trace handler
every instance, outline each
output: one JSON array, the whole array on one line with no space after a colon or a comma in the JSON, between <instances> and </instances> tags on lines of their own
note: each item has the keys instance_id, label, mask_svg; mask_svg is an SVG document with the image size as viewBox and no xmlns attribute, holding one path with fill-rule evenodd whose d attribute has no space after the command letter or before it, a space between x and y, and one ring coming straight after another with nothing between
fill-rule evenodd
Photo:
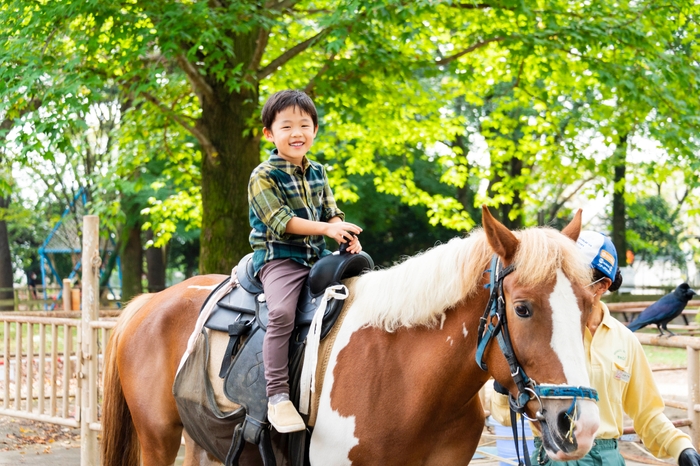
<instances>
[{"instance_id":1,"label":"handler","mask_svg":"<svg viewBox=\"0 0 700 466\"><path fill-rule=\"evenodd\" d=\"M615 247L609 237L594 231L582 231L576 243L593 268L593 281L589 286L594 296L593 305L585 329L584 342L587 359L587 367L592 388L596 389L599 396L600 424L594 445L589 453L580 460L563 462L551 460L545 452L540 438L535 431L535 451L531 457L532 464L558 466L624 466L625 462L618 448L618 439L623 433L623 410L633 421L635 430L649 451L656 457L671 457L676 459L679 466L700 466L700 456L693 447L689 436L674 426L664 413L664 403L655 383L652 373L641 344L631 331L611 315L606 305L599 300L605 292L618 290L622 283ZM510 425L509 403L506 389L498 383L494 382L495 393L491 399L491 411L494 418L503 425Z\"/></svg>"}]
</instances>

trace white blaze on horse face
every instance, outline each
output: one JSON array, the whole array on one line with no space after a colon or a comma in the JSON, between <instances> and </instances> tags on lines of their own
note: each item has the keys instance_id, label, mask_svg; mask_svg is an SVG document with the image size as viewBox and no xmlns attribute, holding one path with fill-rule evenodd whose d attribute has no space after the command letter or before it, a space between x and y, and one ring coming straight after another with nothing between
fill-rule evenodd
<instances>
[{"instance_id":1,"label":"white blaze on horse face","mask_svg":"<svg viewBox=\"0 0 700 466\"><path fill-rule=\"evenodd\" d=\"M564 371L568 385L590 387L590 380L588 375L581 323L581 310L576 296L569 280L562 271L557 270L557 283L549 299L552 312L552 332L551 347L558 356ZM588 451L591 447L600 422L599 409L595 401L584 399L577 402L581 409L575 425L574 435L577 439L579 447L577 451ZM565 461L571 459L566 457L560 450L558 460Z\"/></svg>"},{"instance_id":2,"label":"white blaze on horse face","mask_svg":"<svg viewBox=\"0 0 700 466\"><path fill-rule=\"evenodd\" d=\"M566 377L568 385L590 387L583 343L583 336L581 326L581 313L576 296L569 280L562 271L558 269L556 286L549 298L550 305L552 310L552 332L551 347L558 356Z\"/></svg>"},{"instance_id":3,"label":"white blaze on horse face","mask_svg":"<svg viewBox=\"0 0 700 466\"><path fill-rule=\"evenodd\" d=\"M350 307L339 331L332 349L323 382L323 386L319 402L317 418L310 442L309 457L311 465L335 465L339 466L350 465L349 453L352 448L359 443L359 439L354 436L355 426L355 416L345 417L332 409L330 396L334 380L333 374L340 351L347 346L353 333L365 325L356 318L357 314Z\"/></svg>"}]
</instances>

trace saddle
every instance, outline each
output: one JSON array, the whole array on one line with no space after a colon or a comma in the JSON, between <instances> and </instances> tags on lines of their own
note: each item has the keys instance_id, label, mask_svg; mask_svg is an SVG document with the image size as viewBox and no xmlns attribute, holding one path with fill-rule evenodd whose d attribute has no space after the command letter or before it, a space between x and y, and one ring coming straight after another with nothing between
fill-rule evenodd
<instances>
[{"instance_id":1,"label":"saddle","mask_svg":"<svg viewBox=\"0 0 700 466\"><path fill-rule=\"evenodd\" d=\"M231 291L218 302L203 326L211 330L225 332L230 336L218 376L224 379L224 394L231 401L244 407L245 416L242 422L243 412L237 412L235 417L236 423L228 452L222 451L220 440L216 451L211 451L208 446L213 447L211 439L199 438L207 434L200 427L196 433L188 431L195 441L216 456L227 466L237 464L245 442L257 444L265 466L275 464L267 418L266 382L262 357L262 345L268 322L268 311L261 283L254 273L251 253L240 260L236 270L236 280ZM362 252L358 254L335 253L320 259L311 269L300 294L295 320L295 326L291 336L289 354L290 398L295 402L299 397L299 383L307 338L317 311L326 302L320 327L320 339L324 338L330 331L343 308L344 300L328 298L327 288L341 285L341 280L358 275L364 271L373 269L374 263L368 254ZM307 431L290 434L290 460L293 465L306 464ZM224 285L231 279L227 279L219 287ZM216 423L224 421L220 416ZM183 419L186 429L189 424Z\"/></svg>"}]
</instances>

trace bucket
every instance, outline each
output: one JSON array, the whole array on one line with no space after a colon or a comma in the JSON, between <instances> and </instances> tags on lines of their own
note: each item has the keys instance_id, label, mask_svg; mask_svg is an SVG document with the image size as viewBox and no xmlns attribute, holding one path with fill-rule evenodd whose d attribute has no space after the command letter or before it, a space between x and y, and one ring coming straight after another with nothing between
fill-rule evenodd
<instances>
[{"instance_id":1,"label":"bucket","mask_svg":"<svg viewBox=\"0 0 700 466\"><path fill-rule=\"evenodd\" d=\"M75 289L71 289L71 307L73 311L79 311L81 308L81 290L78 288L73 288Z\"/></svg>"},{"instance_id":2,"label":"bucket","mask_svg":"<svg viewBox=\"0 0 700 466\"><path fill-rule=\"evenodd\" d=\"M513 436L513 432L512 427L500 425L497 421L490 417L489 422L493 425L495 430L497 451L499 457L513 461L517 463L517 456ZM528 422L524 422L524 427L525 431L524 434L527 441L527 445L529 456L533 453L535 448L533 435ZM524 454L522 446L523 432L519 418L517 422L518 442L518 449L524 461ZM510 466L510 464L505 462L500 462L499 466Z\"/></svg>"}]
</instances>

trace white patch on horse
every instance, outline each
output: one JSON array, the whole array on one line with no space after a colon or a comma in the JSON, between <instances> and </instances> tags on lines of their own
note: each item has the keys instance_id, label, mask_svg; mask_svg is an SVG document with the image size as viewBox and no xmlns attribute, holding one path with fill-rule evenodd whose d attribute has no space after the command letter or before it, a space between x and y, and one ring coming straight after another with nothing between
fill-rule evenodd
<instances>
[{"instance_id":1,"label":"white patch on horse","mask_svg":"<svg viewBox=\"0 0 700 466\"><path fill-rule=\"evenodd\" d=\"M446 342L450 342L450 346L452 346L454 342L451 336L448 336L446 340Z\"/></svg>"},{"instance_id":2,"label":"white patch on horse","mask_svg":"<svg viewBox=\"0 0 700 466\"><path fill-rule=\"evenodd\" d=\"M219 284L214 284L209 286L193 285L188 286L188 288L194 289L205 290L214 290L218 285Z\"/></svg>"},{"instance_id":3,"label":"white patch on horse","mask_svg":"<svg viewBox=\"0 0 700 466\"><path fill-rule=\"evenodd\" d=\"M468 331L464 322L463 321L462 333L464 338L466 339L468 334Z\"/></svg>"},{"instance_id":4,"label":"white patch on horse","mask_svg":"<svg viewBox=\"0 0 700 466\"><path fill-rule=\"evenodd\" d=\"M552 309L552 328L551 347L558 356L564 371L568 384L574 386L590 386L586 365L581 327L581 311L579 307L577 298L568 279L560 269L557 272L557 280L555 288L549 298L550 305Z\"/></svg>"},{"instance_id":5,"label":"white patch on horse","mask_svg":"<svg viewBox=\"0 0 700 466\"><path fill-rule=\"evenodd\" d=\"M440 328L442 331L444 324L444 323L446 319L446 315L444 314L443 313L440 317Z\"/></svg>"},{"instance_id":6,"label":"white patch on horse","mask_svg":"<svg viewBox=\"0 0 700 466\"><path fill-rule=\"evenodd\" d=\"M336 411L332 409L330 396L334 381L333 374L340 351L347 346L353 333L364 326L366 322L360 322L357 318L357 312L353 312L354 304L348 311L337 336L331 352L326 372L324 377L323 386L319 401L317 419L310 442L309 453L310 463L314 465L329 464L341 466L350 464L349 453L352 448L359 443L359 438L354 436L355 426L355 416L346 417L342 416Z\"/></svg>"}]
</instances>

